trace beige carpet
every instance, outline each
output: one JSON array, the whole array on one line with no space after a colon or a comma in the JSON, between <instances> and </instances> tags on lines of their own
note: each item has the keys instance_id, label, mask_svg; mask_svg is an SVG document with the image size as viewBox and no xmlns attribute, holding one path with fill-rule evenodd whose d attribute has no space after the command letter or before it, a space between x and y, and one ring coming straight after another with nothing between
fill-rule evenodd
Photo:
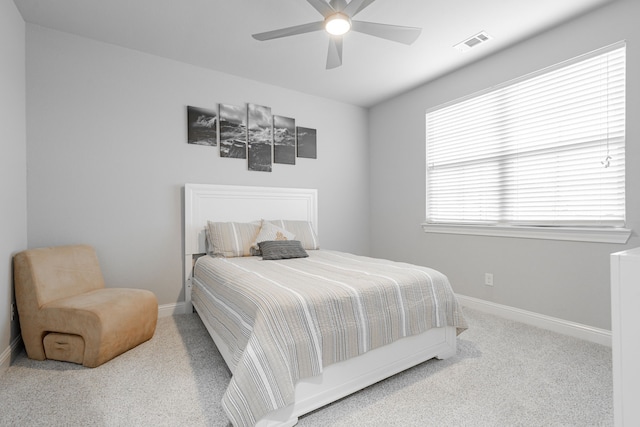
<instances>
[{"instance_id":1,"label":"beige carpet","mask_svg":"<svg viewBox=\"0 0 640 427\"><path fill-rule=\"evenodd\" d=\"M429 361L301 418L298 426L613 426L611 359L611 349L470 310L465 310L471 327L459 337L458 356L442 361ZM54 361L39 362L28 360L23 352L0 379L0 426L229 426L219 402L229 380L229 372L198 317L194 314L160 319L154 339L95 369Z\"/></svg>"}]
</instances>

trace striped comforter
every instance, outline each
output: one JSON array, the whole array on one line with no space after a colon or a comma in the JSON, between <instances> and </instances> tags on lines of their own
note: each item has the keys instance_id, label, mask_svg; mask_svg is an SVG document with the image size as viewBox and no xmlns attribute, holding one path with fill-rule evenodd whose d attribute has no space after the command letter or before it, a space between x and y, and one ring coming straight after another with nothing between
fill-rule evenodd
<instances>
[{"instance_id":1,"label":"striped comforter","mask_svg":"<svg viewBox=\"0 0 640 427\"><path fill-rule=\"evenodd\" d=\"M267 413L293 403L295 385L298 379L319 375L325 366L356 356L404 337L424 332L433 327L456 326L459 333L466 329L466 323L446 276L430 268L325 250L314 250L305 258L264 262L260 257L221 258L203 257L196 262L192 295L194 303L210 312L214 328L230 348L232 359L230 369L234 374L221 402L234 426L250 426Z\"/></svg>"}]
</instances>

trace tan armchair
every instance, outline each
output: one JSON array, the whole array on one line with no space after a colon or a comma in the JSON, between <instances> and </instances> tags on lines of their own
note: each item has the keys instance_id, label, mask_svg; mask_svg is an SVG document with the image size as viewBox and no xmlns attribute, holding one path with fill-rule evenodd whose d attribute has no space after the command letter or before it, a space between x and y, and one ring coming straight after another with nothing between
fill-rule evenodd
<instances>
[{"instance_id":1,"label":"tan armchair","mask_svg":"<svg viewBox=\"0 0 640 427\"><path fill-rule=\"evenodd\" d=\"M29 358L40 360L51 359L82 364L87 367L96 367L153 337L157 320L158 306L156 296L148 290L116 288L106 288L95 251L91 246L75 245L33 249L20 252L14 256L14 271L16 298L22 337Z\"/></svg>"}]
</instances>

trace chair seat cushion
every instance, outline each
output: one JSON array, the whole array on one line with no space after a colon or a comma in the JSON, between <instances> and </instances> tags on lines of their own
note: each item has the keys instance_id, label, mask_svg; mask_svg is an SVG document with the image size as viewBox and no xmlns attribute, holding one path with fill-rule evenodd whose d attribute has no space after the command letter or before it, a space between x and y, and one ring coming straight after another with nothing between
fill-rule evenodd
<instances>
[{"instance_id":1,"label":"chair seat cushion","mask_svg":"<svg viewBox=\"0 0 640 427\"><path fill-rule=\"evenodd\" d=\"M69 347L79 345L78 341L69 339L68 335L78 335L84 342L84 355L81 363L85 366L95 367L151 338L156 328L158 307L155 295L148 290L118 288L104 288L56 300L42 306L41 310L46 330L57 334L49 340L58 339L60 334L64 335ZM56 355L60 357L66 352L75 358L77 351L70 349L65 351L55 350Z\"/></svg>"}]
</instances>

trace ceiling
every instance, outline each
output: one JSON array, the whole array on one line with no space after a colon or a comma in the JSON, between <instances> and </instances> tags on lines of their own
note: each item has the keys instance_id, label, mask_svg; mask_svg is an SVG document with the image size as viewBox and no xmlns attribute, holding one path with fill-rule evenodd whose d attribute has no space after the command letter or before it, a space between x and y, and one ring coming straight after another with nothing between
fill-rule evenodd
<instances>
[{"instance_id":1,"label":"ceiling","mask_svg":"<svg viewBox=\"0 0 640 427\"><path fill-rule=\"evenodd\" d=\"M343 66L330 70L325 69L329 35L322 31L262 42L253 39L250 34L321 20L322 16L305 0L15 0L16 5L27 22L254 80L359 106L368 107L426 82L613 0L378 0L357 15L357 20L417 27L424 29L417 41L409 46L354 32L344 35ZM492 39L465 52L454 49L454 45L480 32L485 31Z\"/></svg>"}]
</instances>

